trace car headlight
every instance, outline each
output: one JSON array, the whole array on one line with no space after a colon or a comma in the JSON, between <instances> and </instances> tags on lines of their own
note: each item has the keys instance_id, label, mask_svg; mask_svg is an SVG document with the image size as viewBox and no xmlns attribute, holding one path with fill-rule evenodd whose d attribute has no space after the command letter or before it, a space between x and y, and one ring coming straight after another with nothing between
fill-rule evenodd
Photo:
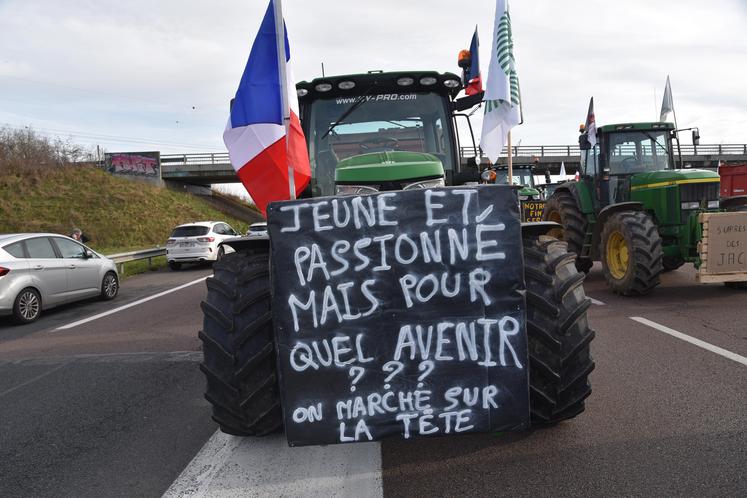
<instances>
[{"instance_id":1,"label":"car headlight","mask_svg":"<svg viewBox=\"0 0 747 498\"><path fill-rule=\"evenodd\" d=\"M367 185L368 186L360 185L336 185L336 195L361 195L377 193L379 190L377 186Z\"/></svg>"},{"instance_id":2,"label":"car headlight","mask_svg":"<svg viewBox=\"0 0 747 498\"><path fill-rule=\"evenodd\" d=\"M693 201L689 202L682 202L681 205L681 209L684 210L690 210L699 209L700 205L700 203L696 201Z\"/></svg>"},{"instance_id":3,"label":"car headlight","mask_svg":"<svg viewBox=\"0 0 747 498\"><path fill-rule=\"evenodd\" d=\"M720 204L718 200L712 200L707 202L707 207L710 209L718 209L720 206Z\"/></svg>"},{"instance_id":4,"label":"car headlight","mask_svg":"<svg viewBox=\"0 0 747 498\"><path fill-rule=\"evenodd\" d=\"M438 178L436 179L432 179L411 183L404 186L402 190L426 189L431 188L435 188L444 187L445 183L443 178Z\"/></svg>"}]
</instances>

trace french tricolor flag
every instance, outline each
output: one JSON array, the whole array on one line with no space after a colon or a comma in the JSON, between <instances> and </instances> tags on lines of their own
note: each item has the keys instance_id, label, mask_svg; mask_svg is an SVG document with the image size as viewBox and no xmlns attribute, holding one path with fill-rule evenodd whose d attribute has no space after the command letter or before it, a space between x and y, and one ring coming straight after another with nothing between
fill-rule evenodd
<instances>
[{"instance_id":1,"label":"french tricolor flag","mask_svg":"<svg viewBox=\"0 0 747 498\"><path fill-rule=\"evenodd\" d=\"M259 209L265 214L268 203L273 201L290 199L292 184L295 188L294 197L304 190L310 179L310 166L305 139L298 115L298 103L290 63L290 51L278 0L271 0L254 43L231 108L230 116L223 137L233 166L238 176ZM281 47L285 47L285 56L280 58ZM283 31L283 38L278 37L279 31ZM293 183L288 182L292 172Z\"/></svg>"}]
</instances>

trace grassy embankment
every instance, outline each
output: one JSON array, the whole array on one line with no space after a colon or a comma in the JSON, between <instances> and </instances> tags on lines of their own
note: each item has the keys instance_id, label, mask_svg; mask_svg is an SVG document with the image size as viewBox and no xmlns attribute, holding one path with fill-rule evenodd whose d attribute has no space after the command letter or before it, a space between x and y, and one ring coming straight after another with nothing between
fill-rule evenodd
<instances>
[{"instance_id":1,"label":"grassy embankment","mask_svg":"<svg viewBox=\"0 0 747 498\"><path fill-rule=\"evenodd\" d=\"M29 232L48 232L69 234L73 227L79 227L92 240L87 244L104 255L164 245L173 227L182 223L205 220L219 220L227 222L241 233L245 233L248 224L215 209L198 197L116 177L93 167L67 166L31 171L0 171L0 233ZM147 269L147 263L143 261L126 264L125 274L132 274ZM165 258L157 258L155 266L165 264Z\"/></svg>"}]
</instances>

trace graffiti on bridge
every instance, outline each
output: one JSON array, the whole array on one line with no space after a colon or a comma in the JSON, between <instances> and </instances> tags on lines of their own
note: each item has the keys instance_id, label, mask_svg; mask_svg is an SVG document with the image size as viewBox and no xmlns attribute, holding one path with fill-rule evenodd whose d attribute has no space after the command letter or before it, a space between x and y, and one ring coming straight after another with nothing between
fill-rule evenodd
<instances>
[{"instance_id":1,"label":"graffiti on bridge","mask_svg":"<svg viewBox=\"0 0 747 498\"><path fill-rule=\"evenodd\" d=\"M106 170L112 174L160 178L160 152L137 152L135 153L112 153L106 155Z\"/></svg>"}]
</instances>

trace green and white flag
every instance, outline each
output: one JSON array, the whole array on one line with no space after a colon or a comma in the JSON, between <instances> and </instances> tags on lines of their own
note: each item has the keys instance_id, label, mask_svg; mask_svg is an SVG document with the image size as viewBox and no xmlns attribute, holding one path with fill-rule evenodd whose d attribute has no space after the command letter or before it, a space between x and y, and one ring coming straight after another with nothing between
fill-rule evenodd
<instances>
[{"instance_id":1,"label":"green and white flag","mask_svg":"<svg viewBox=\"0 0 747 498\"><path fill-rule=\"evenodd\" d=\"M484 97L485 109L480 144L482 150L492 163L497 162L503 147L506 143L508 134L511 128L521 122L521 109L519 84L513 52L512 32L507 0L497 0L492 48L485 93Z\"/></svg>"}]
</instances>

